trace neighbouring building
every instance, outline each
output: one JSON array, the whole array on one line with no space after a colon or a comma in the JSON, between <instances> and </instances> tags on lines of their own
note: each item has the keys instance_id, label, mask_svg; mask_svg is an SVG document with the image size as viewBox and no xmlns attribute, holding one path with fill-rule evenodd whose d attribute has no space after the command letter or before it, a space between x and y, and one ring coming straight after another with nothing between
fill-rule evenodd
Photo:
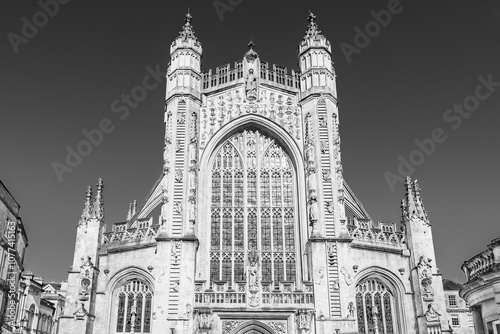
<instances>
[{"instance_id":1,"label":"neighbouring building","mask_svg":"<svg viewBox=\"0 0 500 334\"><path fill-rule=\"evenodd\" d=\"M18 293L21 274L25 268L23 266L25 253L25 249L28 245L28 239L20 216L19 215L20 206L2 182L0 180L0 282L0 330L2 333L14 333L17 329L20 309L19 308L19 297Z\"/></svg>"},{"instance_id":2,"label":"neighbouring building","mask_svg":"<svg viewBox=\"0 0 500 334\"><path fill-rule=\"evenodd\" d=\"M60 287L65 283L44 283L42 277L33 275L31 272L24 272L21 278L20 287L19 307L21 311L19 314L19 324L17 333L24 333L28 334L32 333L43 334L57 334L59 318L64 307L65 298L63 289Z\"/></svg>"},{"instance_id":3,"label":"neighbouring building","mask_svg":"<svg viewBox=\"0 0 500 334\"><path fill-rule=\"evenodd\" d=\"M195 35L189 13L179 35L170 46L171 59L167 69L164 117L165 131L162 173L142 206L130 204L126 220L114 223L107 233L104 222L103 182L99 179L94 196L91 186L87 190L83 211L76 227L76 240L72 268L69 272L65 309L60 321L60 334L119 333L304 334L343 333L430 334L451 333L441 277L437 268L431 225L423 203L418 183L407 178L401 208L401 222L376 222L371 218L344 179L341 159L337 89L330 42L321 34L311 12L305 36L299 41L298 56L299 68L295 71L260 60L252 42L241 60L209 71L201 70L202 46Z\"/></svg>"},{"instance_id":4,"label":"neighbouring building","mask_svg":"<svg viewBox=\"0 0 500 334\"><path fill-rule=\"evenodd\" d=\"M466 282L460 291L460 295L466 300L471 307L476 334L500 334L500 238L496 238L488 245L488 249L468 260L461 266L466 278Z\"/></svg>"},{"instance_id":5,"label":"neighbouring building","mask_svg":"<svg viewBox=\"0 0 500 334\"><path fill-rule=\"evenodd\" d=\"M446 308L449 318L449 324L453 330L453 334L474 334L474 327L472 314L467 303L459 294L460 289L464 286L461 284L448 279L443 279L443 287L445 296Z\"/></svg>"}]
</instances>

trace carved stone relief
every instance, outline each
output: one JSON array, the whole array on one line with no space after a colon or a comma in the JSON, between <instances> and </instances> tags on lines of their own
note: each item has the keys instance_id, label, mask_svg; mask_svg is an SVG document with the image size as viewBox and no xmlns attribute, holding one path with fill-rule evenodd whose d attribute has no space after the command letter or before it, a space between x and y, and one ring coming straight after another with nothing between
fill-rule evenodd
<instances>
[{"instance_id":1,"label":"carved stone relief","mask_svg":"<svg viewBox=\"0 0 500 334\"><path fill-rule=\"evenodd\" d=\"M340 271L344 278L345 283L349 286L350 285L354 282L353 281L350 275L345 267L342 267Z\"/></svg>"},{"instance_id":2,"label":"carved stone relief","mask_svg":"<svg viewBox=\"0 0 500 334\"><path fill-rule=\"evenodd\" d=\"M245 98L241 98L239 90L227 92L216 97L209 98L206 104L201 107L200 119L201 129L201 140L199 145L199 149L203 150L210 138L223 126L234 119L246 114L257 114L267 118L284 128L295 140L300 141L302 132L301 109L299 105L293 101L297 98L289 96L284 98L280 93L275 99L275 93L262 90L258 93L255 84L255 71L253 75L249 73L246 80L245 91ZM214 102L218 99L218 103Z\"/></svg>"}]
</instances>

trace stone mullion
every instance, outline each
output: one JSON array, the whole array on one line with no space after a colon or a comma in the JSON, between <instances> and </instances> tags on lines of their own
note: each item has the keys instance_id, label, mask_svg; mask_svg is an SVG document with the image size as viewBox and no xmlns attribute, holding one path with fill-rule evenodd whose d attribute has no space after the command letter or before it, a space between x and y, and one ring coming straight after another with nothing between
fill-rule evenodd
<instances>
[{"instance_id":1,"label":"stone mullion","mask_svg":"<svg viewBox=\"0 0 500 334\"><path fill-rule=\"evenodd\" d=\"M380 298L381 298L381 310L380 310L382 318L383 333L386 333L387 330L386 321L385 307L384 294L382 294Z\"/></svg>"},{"instance_id":2,"label":"stone mullion","mask_svg":"<svg viewBox=\"0 0 500 334\"><path fill-rule=\"evenodd\" d=\"M282 241L282 245L283 267L283 276L285 280L288 278L287 273L287 261L285 245L285 214L286 216L285 209L284 188L284 172L283 168L280 167L280 171L281 191L281 213ZM282 163L281 159L282 159L286 158L282 156L280 159L280 163Z\"/></svg>"},{"instance_id":3,"label":"stone mullion","mask_svg":"<svg viewBox=\"0 0 500 334\"><path fill-rule=\"evenodd\" d=\"M223 238L223 176L224 172L223 165L223 158L221 153L221 155L220 177L219 188L219 198L220 196L219 205L219 218L218 216L219 222L219 240L218 251L219 271L218 280L221 280L223 267L222 266L223 254L222 250Z\"/></svg>"},{"instance_id":4,"label":"stone mullion","mask_svg":"<svg viewBox=\"0 0 500 334\"><path fill-rule=\"evenodd\" d=\"M361 293L361 297L363 308L363 321L365 329L365 333L368 333L368 322L367 307L366 303L365 294Z\"/></svg>"},{"instance_id":5,"label":"stone mullion","mask_svg":"<svg viewBox=\"0 0 500 334\"><path fill-rule=\"evenodd\" d=\"M233 149L233 153L231 158L232 160L231 183L231 201L232 199L231 206L231 226L232 232L231 255L231 262L232 278L230 283L232 288L234 286L235 278L235 230L236 232L235 225L235 212L236 214L235 205L235 192L234 183L235 179L234 156L234 147Z\"/></svg>"},{"instance_id":6,"label":"stone mullion","mask_svg":"<svg viewBox=\"0 0 500 334\"><path fill-rule=\"evenodd\" d=\"M256 218L257 228L256 226L257 232L257 250L259 257L258 263L262 263L262 243L261 222L261 212L262 206L261 208L260 191L260 174L261 164L260 157L265 153L259 151L260 145L260 141L261 137L256 135L255 154L255 176L256 184L255 182L256 194ZM262 269L262 264L260 266Z\"/></svg>"}]
</instances>

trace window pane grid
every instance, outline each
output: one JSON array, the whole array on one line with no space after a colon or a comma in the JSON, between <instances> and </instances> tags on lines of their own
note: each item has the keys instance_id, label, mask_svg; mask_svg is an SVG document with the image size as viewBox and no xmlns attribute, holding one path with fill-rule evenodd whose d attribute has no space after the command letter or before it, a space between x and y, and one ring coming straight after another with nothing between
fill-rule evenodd
<instances>
[{"instance_id":1,"label":"window pane grid","mask_svg":"<svg viewBox=\"0 0 500 334\"><path fill-rule=\"evenodd\" d=\"M136 333L149 333L150 331L151 312L152 302L152 295L148 286L143 282L137 279L126 282L120 289L118 296L117 321L116 332L124 332L128 333L132 331Z\"/></svg>"},{"instance_id":2,"label":"window pane grid","mask_svg":"<svg viewBox=\"0 0 500 334\"><path fill-rule=\"evenodd\" d=\"M212 192L210 282L221 280L231 282L245 280L249 252L255 252L258 257L261 281L273 282L276 287L283 281L296 281L295 230L295 210L293 174L288 156L281 147L268 138L255 131L245 131L228 139L219 150L215 157L212 172Z\"/></svg>"},{"instance_id":3,"label":"window pane grid","mask_svg":"<svg viewBox=\"0 0 500 334\"><path fill-rule=\"evenodd\" d=\"M384 284L374 279L370 279L359 284L356 288L356 304L358 327L358 333L372 333L374 328L374 321L373 314L375 308L378 313L378 327L381 333L390 334L394 334L394 329L393 306L394 298L391 293Z\"/></svg>"}]
</instances>

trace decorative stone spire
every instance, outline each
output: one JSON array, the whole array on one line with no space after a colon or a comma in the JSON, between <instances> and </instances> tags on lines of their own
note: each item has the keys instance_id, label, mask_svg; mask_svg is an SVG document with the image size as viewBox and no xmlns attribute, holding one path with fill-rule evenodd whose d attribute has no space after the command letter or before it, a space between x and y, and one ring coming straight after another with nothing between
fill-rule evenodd
<instances>
[{"instance_id":1,"label":"decorative stone spire","mask_svg":"<svg viewBox=\"0 0 500 334\"><path fill-rule=\"evenodd\" d=\"M308 27L305 34L304 39L310 39L308 38L316 39L321 32L318 28L318 26L315 21L316 17L317 16L310 11L309 13L308 20L309 22Z\"/></svg>"},{"instance_id":2,"label":"decorative stone spire","mask_svg":"<svg viewBox=\"0 0 500 334\"><path fill-rule=\"evenodd\" d=\"M424 207L422 199L420 193L420 188L416 179L412 182L410 177L406 177L405 182L405 196L401 203L402 215L403 221L411 220L416 219L420 219L429 224L428 219L427 213Z\"/></svg>"},{"instance_id":3,"label":"decorative stone spire","mask_svg":"<svg viewBox=\"0 0 500 334\"><path fill-rule=\"evenodd\" d=\"M127 219L126 217L127 222L131 220L132 216L132 203L129 203L129 206L127 214Z\"/></svg>"},{"instance_id":4,"label":"decorative stone spire","mask_svg":"<svg viewBox=\"0 0 500 334\"><path fill-rule=\"evenodd\" d=\"M91 201L92 197L92 190L91 186L88 186L86 193L86 197L83 209L79 221L78 226L80 226L84 224L86 224L87 220L91 217L92 213Z\"/></svg>"},{"instance_id":5,"label":"decorative stone spire","mask_svg":"<svg viewBox=\"0 0 500 334\"><path fill-rule=\"evenodd\" d=\"M93 217L98 218L96 219L103 220L104 218L104 214L103 193L103 182L102 178L99 178L98 180L96 193L93 206Z\"/></svg>"},{"instance_id":6,"label":"decorative stone spire","mask_svg":"<svg viewBox=\"0 0 500 334\"><path fill-rule=\"evenodd\" d=\"M132 206L132 217L136 214L137 208L137 202L138 201L134 200Z\"/></svg>"},{"instance_id":7,"label":"decorative stone spire","mask_svg":"<svg viewBox=\"0 0 500 334\"><path fill-rule=\"evenodd\" d=\"M192 16L189 11L189 8L188 11L185 17L185 23L182 30L178 36L184 40L191 39L197 40L194 30L191 24Z\"/></svg>"}]
</instances>

